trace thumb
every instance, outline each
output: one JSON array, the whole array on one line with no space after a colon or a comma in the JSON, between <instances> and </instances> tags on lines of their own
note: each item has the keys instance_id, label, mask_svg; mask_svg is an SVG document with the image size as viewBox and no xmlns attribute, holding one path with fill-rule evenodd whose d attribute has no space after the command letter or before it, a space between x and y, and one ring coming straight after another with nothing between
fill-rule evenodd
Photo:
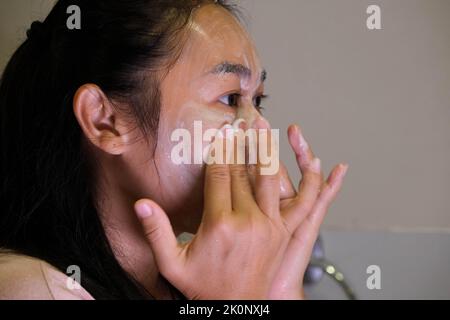
<instances>
[{"instance_id":1,"label":"thumb","mask_svg":"<svg viewBox=\"0 0 450 320\"><path fill-rule=\"evenodd\" d=\"M146 238L150 245L152 250L159 270L164 277L170 281L174 281L178 273L177 269L181 265L179 262L181 255L181 249L179 246L168 217L164 211L159 205L152 201L147 199L141 199L135 203L134 208L143 228Z\"/></svg>"}]
</instances>

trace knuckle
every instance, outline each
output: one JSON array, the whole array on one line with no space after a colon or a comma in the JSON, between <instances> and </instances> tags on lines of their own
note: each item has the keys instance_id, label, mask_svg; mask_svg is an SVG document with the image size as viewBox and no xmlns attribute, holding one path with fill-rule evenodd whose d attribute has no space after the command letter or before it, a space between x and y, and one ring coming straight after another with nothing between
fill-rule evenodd
<instances>
[{"instance_id":1,"label":"knuckle","mask_svg":"<svg viewBox=\"0 0 450 320\"><path fill-rule=\"evenodd\" d=\"M246 170L245 166L239 165L232 165L231 168L231 173L234 178L243 179L247 179L248 175L247 172L247 168Z\"/></svg>"},{"instance_id":2,"label":"knuckle","mask_svg":"<svg viewBox=\"0 0 450 320\"><path fill-rule=\"evenodd\" d=\"M210 179L215 180L213 181L225 182L229 180L229 175L226 169L226 166L224 165L214 165L209 167L209 175Z\"/></svg>"},{"instance_id":3,"label":"knuckle","mask_svg":"<svg viewBox=\"0 0 450 320\"><path fill-rule=\"evenodd\" d=\"M161 228L157 226L151 225L153 226L146 226L144 230L145 237L151 242L158 242L163 236L163 232Z\"/></svg>"},{"instance_id":4,"label":"knuckle","mask_svg":"<svg viewBox=\"0 0 450 320\"><path fill-rule=\"evenodd\" d=\"M276 174L272 174L270 175L258 176L261 182L262 181L264 183L271 184L276 183L280 180L278 175Z\"/></svg>"},{"instance_id":5,"label":"knuckle","mask_svg":"<svg viewBox=\"0 0 450 320\"><path fill-rule=\"evenodd\" d=\"M335 188L334 188L327 183L323 184L320 191L320 199L326 201L330 201L337 192L338 190Z\"/></svg>"},{"instance_id":6,"label":"knuckle","mask_svg":"<svg viewBox=\"0 0 450 320\"><path fill-rule=\"evenodd\" d=\"M322 180L322 174L320 173L309 170L305 174L305 180L309 181L311 183L320 183Z\"/></svg>"},{"instance_id":7,"label":"knuckle","mask_svg":"<svg viewBox=\"0 0 450 320\"><path fill-rule=\"evenodd\" d=\"M210 227L211 233L215 238L219 238L227 243L231 241L234 237L234 229L232 225L224 218L218 218L216 219L210 223Z\"/></svg>"}]
</instances>

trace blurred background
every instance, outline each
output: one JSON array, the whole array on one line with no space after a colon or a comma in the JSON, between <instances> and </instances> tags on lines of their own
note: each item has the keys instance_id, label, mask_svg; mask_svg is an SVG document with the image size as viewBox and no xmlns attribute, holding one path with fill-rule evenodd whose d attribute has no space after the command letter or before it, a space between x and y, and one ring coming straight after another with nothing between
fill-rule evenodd
<instances>
[{"instance_id":1,"label":"blurred background","mask_svg":"<svg viewBox=\"0 0 450 320\"><path fill-rule=\"evenodd\" d=\"M450 299L450 58L450 0L243 0L235 1L243 10L246 24L255 41L264 64L268 71L267 92L271 97L266 104L266 114L274 128L279 128L284 132L290 123L298 123L328 172L335 163L344 161L350 164L345 186L339 197L330 210L322 231L322 238L326 257L341 271L359 299ZM0 71L4 67L14 50L25 37L25 33L32 21L44 18L51 8L54 0L1 0L0 5ZM307 288L308 297L315 299L345 299L345 295L331 279L323 277L318 283ZM300 177L287 141L286 135L282 133L281 156L295 181ZM369 30L366 25L368 5L378 5L381 9L381 30ZM367 268L371 265L380 266L381 290L367 288Z\"/></svg>"}]
</instances>

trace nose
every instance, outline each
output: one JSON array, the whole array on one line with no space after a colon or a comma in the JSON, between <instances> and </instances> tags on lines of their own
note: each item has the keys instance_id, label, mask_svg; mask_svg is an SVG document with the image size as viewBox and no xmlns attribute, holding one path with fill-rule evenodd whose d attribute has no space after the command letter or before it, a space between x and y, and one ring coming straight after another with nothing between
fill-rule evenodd
<instances>
[{"instance_id":1,"label":"nose","mask_svg":"<svg viewBox=\"0 0 450 320\"><path fill-rule=\"evenodd\" d=\"M270 124L270 122L261 115L254 106L252 102L245 101L237 110L236 119L243 119L246 121L248 128L253 128L255 123L257 119L262 118L266 120L266 122ZM284 164L280 158L280 168L279 172L280 178L280 199L286 199L295 197L296 191L289 177L288 172Z\"/></svg>"},{"instance_id":2,"label":"nose","mask_svg":"<svg viewBox=\"0 0 450 320\"><path fill-rule=\"evenodd\" d=\"M252 102L251 102L245 101L247 102L244 102L237 108L236 119L243 119L246 121L248 128L253 128L253 125L257 119L262 118L266 120L269 123L263 116L258 111L255 107Z\"/></svg>"}]
</instances>

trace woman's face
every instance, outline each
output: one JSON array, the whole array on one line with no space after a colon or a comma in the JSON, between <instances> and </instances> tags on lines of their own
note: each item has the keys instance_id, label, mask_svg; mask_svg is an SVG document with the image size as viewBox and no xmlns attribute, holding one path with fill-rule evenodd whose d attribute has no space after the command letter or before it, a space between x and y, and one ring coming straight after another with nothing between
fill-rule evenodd
<instances>
[{"instance_id":1,"label":"woman's face","mask_svg":"<svg viewBox=\"0 0 450 320\"><path fill-rule=\"evenodd\" d=\"M203 165L194 163L195 157L201 157L203 148L209 144L204 140L200 149L194 150L194 122L202 126L201 135L209 128L218 129L227 123L231 123L240 118L245 119L249 128L260 115L258 106L264 90L263 82L265 74L253 43L248 34L234 17L223 8L213 5L206 5L197 10L189 27L189 37L178 60L162 82L161 86L162 102L157 144L155 152L143 141L136 143L127 155L130 164L133 184L132 188L137 197L149 197L161 205L169 215L176 232L190 231L194 233L202 215L203 177ZM176 164L172 156L172 149L180 142L171 140L172 133L178 129L185 129L191 134L192 150L192 164Z\"/></svg>"}]
</instances>

